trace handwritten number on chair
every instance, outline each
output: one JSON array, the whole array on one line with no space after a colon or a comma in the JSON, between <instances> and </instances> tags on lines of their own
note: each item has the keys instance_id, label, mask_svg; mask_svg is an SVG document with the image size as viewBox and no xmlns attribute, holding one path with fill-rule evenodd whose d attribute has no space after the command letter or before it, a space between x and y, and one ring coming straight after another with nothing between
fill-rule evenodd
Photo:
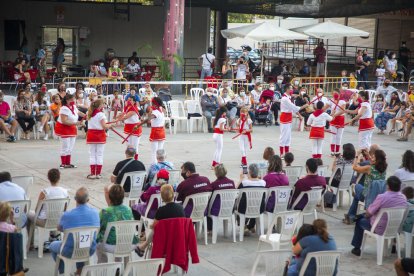
<instances>
[{"instance_id":1,"label":"handwritten number on chair","mask_svg":"<svg viewBox=\"0 0 414 276\"><path fill-rule=\"evenodd\" d=\"M294 216L286 216L284 225L284 229L292 229L294 225Z\"/></svg>"},{"instance_id":2,"label":"handwritten number on chair","mask_svg":"<svg viewBox=\"0 0 414 276\"><path fill-rule=\"evenodd\" d=\"M91 233L87 231L81 231L83 232L79 232L79 248L86 248L91 246Z\"/></svg>"},{"instance_id":3,"label":"handwritten number on chair","mask_svg":"<svg viewBox=\"0 0 414 276\"><path fill-rule=\"evenodd\" d=\"M135 180L133 184L134 188L135 187L140 185L140 177L135 177L134 180Z\"/></svg>"},{"instance_id":4,"label":"handwritten number on chair","mask_svg":"<svg viewBox=\"0 0 414 276\"><path fill-rule=\"evenodd\" d=\"M286 191L279 191L278 196L278 201L276 202L280 203L287 202L288 196L288 192Z\"/></svg>"},{"instance_id":5,"label":"handwritten number on chair","mask_svg":"<svg viewBox=\"0 0 414 276\"><path fill-rule=\"evenodd\" d=\"M13 213L14 218L19 218L20 216L20 207L18 206L14 207L12 207Z\"/></svg>"}]
</instances>

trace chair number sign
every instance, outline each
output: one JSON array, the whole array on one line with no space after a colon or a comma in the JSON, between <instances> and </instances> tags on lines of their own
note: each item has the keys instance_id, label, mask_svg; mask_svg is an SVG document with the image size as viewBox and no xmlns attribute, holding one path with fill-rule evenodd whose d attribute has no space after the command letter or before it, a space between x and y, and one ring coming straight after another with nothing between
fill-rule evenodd
<instances>
[{"instance_id":1,"label":"chair number sign","mask_svg":"<svg viewBox=\"0 0 414 276\"><path fill-rule=\"evenodd\" d=\"M138 177L134 177L134 180L132 186L136 187L139 186L140 186L140 179L142 178Z\"/></svg>"},{"instance_id":2,"label":"chair number sign","mask_svg":"<svg viewBox=\"0 0 414 276\"><path fill-rule=\"evenodd\" d=\"M284 229L292 229L294 224L294 216L286 216L284 225Z\"/></svg>"},{"instance_id":3,"label":"chair number sign","mask_svg":"<svg viewBox=\"0 0 414 276\"><path fill-rule=\"evenodd\" d=\"M79 233L79 248L87 248L91 246L91 232L87 231L82 231L80 232Z\"/></svg>"},{"instance_id":4,"label":"chair number sign","mask_svg":"<svg viewBox=\"0 0 414 276\"><path fill-rule=\"evenodd\" d=\"M285 189L285 191L279 191L278 196L278 202L280 203L287 202L288 198L288 193Z\"/></svg>"},{"instance_id":5,"label":"chair number sign","mask_svg":"<svg viewBox=\"0 0 414 276\"><path fill-rule=\"evenodd\" d=\"M12 207L13 213L13 217L15 218L19 218L20 216L20 206L15 206L17 207Z\"/></svg>"}]
</instances>

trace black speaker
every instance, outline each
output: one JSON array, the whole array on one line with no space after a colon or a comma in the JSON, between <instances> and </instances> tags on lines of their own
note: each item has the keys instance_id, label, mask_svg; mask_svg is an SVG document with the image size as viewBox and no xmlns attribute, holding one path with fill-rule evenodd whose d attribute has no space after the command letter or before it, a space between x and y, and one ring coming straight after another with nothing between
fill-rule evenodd
<instances>
[{"instance_id":1,"label":"black speaker","mask_svg":"<svg viewBox=\"0 0 414 276\"><path fill-rule=\"evenodd\" d=\"M4 23L4 27L5 41L4 39L5 50L19 50L21 45L20 36L20 27L21 21L19 20L5 20Z\"/></svg>"}]
</instances>

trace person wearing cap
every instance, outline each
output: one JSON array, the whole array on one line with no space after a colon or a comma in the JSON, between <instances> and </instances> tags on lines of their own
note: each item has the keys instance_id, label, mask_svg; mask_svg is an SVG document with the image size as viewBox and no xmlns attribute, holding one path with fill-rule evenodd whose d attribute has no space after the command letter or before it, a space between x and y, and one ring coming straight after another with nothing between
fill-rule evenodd
<instances>
[{"instance_id":1,"label":"person wearing cap","mask_svg":"<svg viewBox=\"0 0 414 276\"><path fill-rule=\"evenodd\" d=\"M345 115L346 102L340 98L340 93L339 89L334 89L333 95L333 99L331 99L328 103L330 106L331 112L333 119L330 123L330 131L332 132L331 139L330 150L331 148L331 156L339 155L340 151L340 147L342 144L342 139L345 123Z\"/></svg>"},{"instance_id":2,"label":"person wearing cap","mask_svg":"<svg viewBox=\"0 0 414 276\"><path fill-rule=\"evenodd\" d=\"M162 169L156 175L157 179L154 186L149 187L146 191L142 193L140 198L141 202L133 205L132 209L136 220L140 220L141 216L144 216L146 212L148 207L150 208L147 218L153 219L156 211L158 207L159 202L153 202L152 206L148 206L150 199L153 194L160 194L161 185L168 184L169 178L169 173L167 169Z\"/></svg>"}]
</instances>

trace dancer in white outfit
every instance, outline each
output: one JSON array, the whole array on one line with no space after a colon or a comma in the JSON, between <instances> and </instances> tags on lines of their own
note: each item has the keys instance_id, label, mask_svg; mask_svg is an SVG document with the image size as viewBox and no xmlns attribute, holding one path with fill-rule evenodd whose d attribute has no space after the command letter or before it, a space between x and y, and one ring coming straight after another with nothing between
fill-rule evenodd
<instances>
[{"instance_id":1,"label":"dancer in white outfit","mask_svg":"<svg viewBox=\"0 0 414 276\"><path fill-rule=\"evenodd\" d=\"M139 112L139 108L136 101L136 97L129 97L124 107L124 112L117 117L117 121L121 120L124 121L124 133L129 136L127 140L128 144L126 145L134 147L136 153L134 157L135 160L138 160L139 154L139 146L140 138L142 134L142 129Z\"/></svg>"},{"instance_id":2,"label":"dancer in white outfit","mask_svg":"<svg viewBox=\"0 0 414 276\"><path fill-rule=\"evenodd\" d=\"M323 101L317 101L316 106L317 110L312 113L308 118L307 123L311 128L309 139L313 139L312 154L312 158L317 158L322 159L322 148L324 136L324 129L327 121L332 121L333 118L330 115L323 111L324 105Z\"/></svg>"},{"instance_id":3,"label":"dancer in white outfit","mask_svg":"<svg viewBox=\"0 0 414 276\"><path fill-rule=\"evenodd\" d=\"M213 140L214 140L216 144L216 148L213 159L212 163L212 167L214 167L219 164L220 164L223 147L223 134L226 129L226 124L227 120L226 118L227 108L223 106L224 107L221 107L216 111L214 123L214 129Z\"/></svg>"},{"instance_id":4,"label":"dancer in white outfit","mask_svg":"<svg viewBox=\"0 0 414 276\"><path fill-rule=\"evenodd\" d=\"M331 140L330 148L331 150L331 156L338 155L340 151L340 147L342 143L342 139L345 123L345 113L346 103L344 100L340 100L339 97L340 97L339 90L335 89L333 96L333 100L329 104L331 107L331 114L334 119L330 122Z\"/></svg>"},{"instance_id":5,"label":"dancer in white outfit","mask_svg":"<svg viewBox=\"0 0 414 276\"><path fill-rule=\"evenodd\" d=\"M252 148L252 145L251 134L253 130L253 123L251 119L249 118L248 109L247 107L242 107L240 111L240 119L239 119L237 124L239 129L239 145L242 156L241 159L241 165L243 166L247 166L247 151Z\"/></svg>"}]
</instances>

